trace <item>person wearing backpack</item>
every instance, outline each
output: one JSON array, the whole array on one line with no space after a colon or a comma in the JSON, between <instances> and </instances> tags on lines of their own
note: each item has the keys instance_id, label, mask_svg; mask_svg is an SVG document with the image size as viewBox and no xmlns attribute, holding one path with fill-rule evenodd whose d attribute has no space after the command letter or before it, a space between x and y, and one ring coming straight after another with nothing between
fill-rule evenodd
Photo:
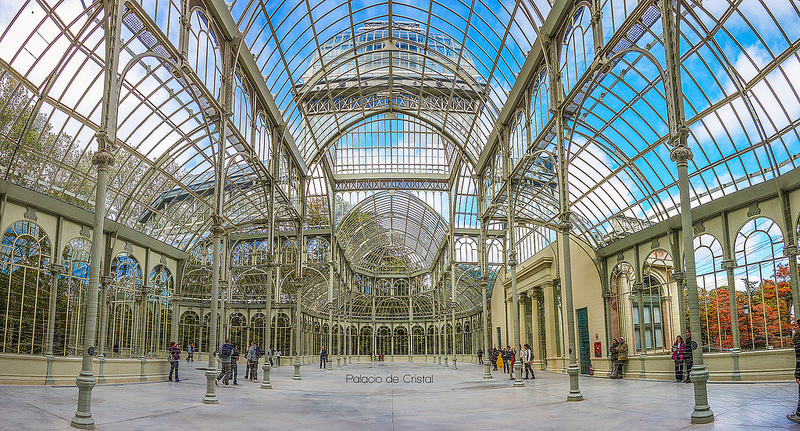
<instances>
[{"instance_id":1,"label":"person wearing backpack","mask_svg":"<svg viewBox=\"0 0 800 431\"><path fill-rule=\"evenodd\" d=\"M248 372L246 376L249 380L253 381L257 381L257 367L259 358L264 354L259 354L259 351L264 352L257 345L255 340L252 340L249 348L246 355L246 359L248 364Z\"/></svg>"},{"instance_id":2,"label":"person wearing backpack","mask_svg":"<svg viewBox=\"0 0 800 431\"><path fill-rule=\"evenodd\" d=\"M175 382L180 382L178 375L178 369L180 358L180 351L179 346L178 348L173 340L168 348L168 352L170 356L170 369L168 381L173 382L173 372L174 370Z\"/></svg>"},{"instance_id":3,"label":"person wearing backpack","mask_svg":"<svg viewBox=\"0 0 800 431\"><path fill-rule=\"evenodd\" d=\"M232 375L231 359L234 348L230 343L230 340L226 338L224 343L219 350L219 359L222 365L222 370L215 380L215 384L219 385L219 381L221 378L225 387L231 387L230 382Z\"/></svg>"},{"instance_id":4,"label":"person wearing backpack","mask_svg":"<svg viewBox=\"0 0 800 431\"><path fill-rule=\"evenodd\" d=\"M231 353L231 370L233 381L233 385L238 385L238 362L240 355L238 347L239 347L238 343L233 343L233 349Z\"/></svg>"}]
</instances>

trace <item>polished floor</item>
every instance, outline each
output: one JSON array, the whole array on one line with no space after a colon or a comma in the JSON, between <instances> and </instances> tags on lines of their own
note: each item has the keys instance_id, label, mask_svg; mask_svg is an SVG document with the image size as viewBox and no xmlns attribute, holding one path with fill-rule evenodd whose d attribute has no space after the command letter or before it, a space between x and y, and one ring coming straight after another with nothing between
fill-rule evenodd
<instances>
[{"instance_id":1,"label":"polished floor","mask_svg":"<svg viewBox=\"0 0 800 431\"><path fill-rule=\"evenodd\" d=\"M490 429L581 430L707 430L800 429L800 425L787 421L784 416L796 407L798 388L795 382L765 383L709 383L709 400L717 421L708 425L690 425L689 420L693 403L692 384L629 379L616 380L594 377L580 377L583 402L567 402L568 376L538 371L535 380L526 380L525 388L512 388L507 374L494 372L495 379L484 381L481 366L463 363L456 371L436 365L420 363L391 363L355 364L327 371L312 365L302 366L302 381L292 381L293 369L285 365L272 372L273 390L261 390L258 384L243 380L231 388L218 387L219 405L201 404L205 389L203 373L183 361L181 365L181 383L144 383L97 386L94 391L92 409L98 429L108 430L432 430ZM0 386L0 430L53 430L70 429L69 422L75 412L77 387ZM366 382L356 382L362 376Z\"/></svg>"}]
</instances>

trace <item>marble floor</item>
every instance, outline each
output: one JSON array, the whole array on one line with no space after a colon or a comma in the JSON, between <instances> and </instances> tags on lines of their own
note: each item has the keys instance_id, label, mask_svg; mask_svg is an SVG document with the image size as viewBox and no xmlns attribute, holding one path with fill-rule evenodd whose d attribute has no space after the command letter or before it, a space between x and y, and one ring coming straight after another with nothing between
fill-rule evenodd
<instances>
[{"instance_id":1,"label":"marble floor","mask_svg":"<svg viewBox=\"0 0 800 431\"><path fill-rule=\"evenodd\" d=\"M795 382L763 383L712 383L708 385L709 399L717 421L708 425L691 425L689 419L693 404L692 384L629 379L614 380L598 377L580 377L581 390L585 398L583 402L567 402L568 379L567 375L538 371L535 380L525 380L525 388L512 388L507 374L495 371L493 380L483 380L482 366L462 363L457 371L428 363L393 363L355 364L327 371L312 365L302 367L302 381L292 381L293 369L287 365L272 370L273 390L261 390L258 384L243 380L231 388L217 387L219 405L201 404L206 387L203 372L193 367L204 364L181 362L181 383L158 382L96 386L93 392L92 411L98 430L397 430L527 429L544 430L709 430L800 429L800 425L789 422L784 416L796 407L798 388ZM77 387L0 386L0 430L67 430L76 407Z\"/></svg>"}]
</instances>

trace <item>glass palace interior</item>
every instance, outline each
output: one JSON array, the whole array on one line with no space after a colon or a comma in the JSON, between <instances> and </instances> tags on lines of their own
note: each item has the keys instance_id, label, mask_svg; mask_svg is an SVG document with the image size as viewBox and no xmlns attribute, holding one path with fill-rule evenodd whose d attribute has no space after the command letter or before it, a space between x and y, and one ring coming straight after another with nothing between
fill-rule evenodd
<instances>
[{"instance_id":1,"label":"glass palace interior","mask_svg":"<svg viewBox=\"0 0 800 431\"><path fill-rule=\"evenodd\" d=\"M626 374L656 379L672 379L671 347L675 337L691 330L697 365L696 391L705 392L705 381L790 379L792 324L799 299L797 258L800 229L800 7L796 1L582 0L404 0L311 2L251 0L22 0L0 3L0 344L3 384L79 384L165 379L164 364L146 359L167 357L168 342L191 343L204 361L227 337L245 347L251 340L302 363L314 363L322 347L341 360L366 363L383 354L391 361L475 361L478 349L531 344L535 369L600 376L611 374L610 340L624 337L631 345Z\"/></svg>"}]
</instances>

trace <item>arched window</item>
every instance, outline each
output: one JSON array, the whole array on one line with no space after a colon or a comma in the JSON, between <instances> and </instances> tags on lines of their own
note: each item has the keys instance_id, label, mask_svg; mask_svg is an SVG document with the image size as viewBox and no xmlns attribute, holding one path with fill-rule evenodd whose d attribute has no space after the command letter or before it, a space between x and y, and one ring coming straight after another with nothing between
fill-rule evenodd
<instances>
[{"instance_id":1,"label":"arched window","mask_svg":"<svg viewBox=\"0 0 800 431\"><path fill-rule=\"evenodd\" d=\"M199 315L193 311L184 311L181 315L178 328L178 340L174 340L181 346L182 349L186 349L186 347L189 343L193 343L196 351L200 351L201 346L199 344L201 332L201 328Z\"/></svg>"},{"instance_id":2,"label":"arched window","mask_svg":"<svg viewBox=\"0 0 800 431\"><path fill-rule=\"evenodd\" d=\"M142 292L142 272L139 264L135 257L128 253L120 253L111 261L111 274L113 281L110 287L111 294L108 302L109 312L107 339L112 347L112 352L116 355L133 357L147 352L137 352L135 343L136 331L135 324L141 324L141 313L136 314L140 309L137 304L141 304Z\"/></svg>"},{"instance_id":3,"label":"arched window","mask_svg":"<svg viewBox=\"0 0 800 431\"><path fill-rule=\"evenodd\" d=\"M290 355L290 331L291 329L289 316L284 313L280 313L272 318L272 325L274 332L274 336L273 341L274 345L273 352L281 351L284 356Z\"/></svg>"},{"instance_id":4,"label":"arched window","mask_svg":"<svg viewBox=\"0 0 800 431\"><path fill-rule=\"evenodd\" d=\"M392 333L390 329L386 326L382 326L378 328L376 333L377 337L376 344L377 344L377 348L375 353L378 355L382 354L387 355L391 354L391 339Z\"/></svg>"},{"instance_id":5,"label":"arched window","mask_svg":"<svg viewBox=\"0 0 800 431\"><path fill-rule=\"evenodd\" d=\"M229 337L232 344L237 344L240 353L244 353L242 349L246 349L249 344L247 339L248 337L247 331L248 325L248 319L241 313L235 312L230 315L229 322Z\"/></svg>"},{"instance_id":6,"label":"arched window","mask_svg":"<svg viewBox=\"0 0 800 431\"><path fill-rule=\"evenodd\" d=\"M694 238L697 280L700 299L699 309L702 326L703 346L716 349L729 349L733 347L732 338L729 291L726 273L722 268L723 252L721 244L714 236L707 234L702 234Z\"/></svg>"},{"instance_id":7,"label":"arched window","mask_svg":"<svg viewBox=\"0 0 800 431\"><path fill-rule=\"evenodd\" d=\"M82 349L84 336L85 306L85 298L89 275L91 255L91 242L84 238L74 238L67 243L62 254L62 262L65 267L65 272L59 281L59 291L57 297L55 330L54 339L54 354L78 356ZM106 355L111 351L111 344L107 342L105 347Z\"/></svg>"},{"instance_id":8,"label":"arched window","mask_svg":"<svg viewBox=\"0 0 800 431\"><path fill-rule=\"evenodd\" d=\"M151 271L149 283L149 292L147 296L148 317L145 335L147 339L148 350L160 357L166 357L166 349L170 341L180 342L176 340L171 340L172 307L174 288L174 282L172 274L166 266L159 264Z\"/></svg>"},{"instance_id":9,"label":"arched window","mask_svg":"<svg viewBox=\"0 0 800 431\"><path fill-rule=\"evenodd\" d=\"M37 354L44 353L46 332L49 310L49 284L50 276L47 270L52 254L49 238L43 229L35 223L27 221L18 221L9 227L4 234L0 248L0 314L2 334L2 352Z\"/></svg>"},{"instance_id":10,"label":"arched window","mask_svg":"<svg viewBox=\"0 0 800 431\"><path fill-rule=\"evenodd\" d=\"M418 325L414 325L412 329L412 337L413 355L421 355L425 353L425 332L423 327Z\"/></svg>"},{"instance_id":11,"label":"arched window","mask_svg":"<svg viewBox=\"0 0 800 431\"><path fill-rule=\"evenodd\" d=\"M259 312L252 316L250 326L250 335L247 345L249 349L249 340L256 340L257 345L261 347L266 350L266 345L263 343L266 338L266 315Z\"/></svg>"},{"instance_id":12,"label":"arched window","mask_svg":"<svg viewBox=\"0 0 800 431\"><path fill-rule=\"evenodd\" d=\"M372 345L372 328L369 326L364 326L361 330L360 344L358 350L361 355L368 355L372 354L373 350Z\"/></svg>"},{"instance_id":13,"label":"arched window","mask_svg":"<svg viewBox=\"0 0 800 431\"><path fill-rule=\"evenodd\" d=\"M734 272L737 293L742 292L745 296L742 301L740 320L740 339L743 346L751 349L789 346L791 337L789 307L791 300L791 291L787 258L782 256L782 249L784 245L782 232L779 226L769 218L760 217L747 221L737 234L734 245L736 265Z\"/></svg>"},{"instance_id":14,"label":"arched window","mask_svg":"<svg viewBox=\"0 0 800 431\"><path fill-rule=\"evenodd\" d=\"M406 327L402 326L395 327L394 336L395 336L393 354L396 355L408 355L409 348L408 343L408 332Z\"/></svg>"},{"instance_id":15,"label":"arched window","mask_svg":"<svg viewBox=\"0 0 800 431\"><path fill-rule=\"evenodd\" d=\"M643 268L642 278L643 286L641 306L642 307L643 323L640 319L638 295L632 296L632 313L634 328L635 347L638 352L642 350L640 335L644 331L645 340L644 349L653 351L664 349L665 345L665 339L671 336L665 332L670 332L669 318L671 310L670 303L664 299L671 292L673 265L673 260L670 254L663 250L658 249L651 252L645 260Z\"/></svg>"}]
</instances>

